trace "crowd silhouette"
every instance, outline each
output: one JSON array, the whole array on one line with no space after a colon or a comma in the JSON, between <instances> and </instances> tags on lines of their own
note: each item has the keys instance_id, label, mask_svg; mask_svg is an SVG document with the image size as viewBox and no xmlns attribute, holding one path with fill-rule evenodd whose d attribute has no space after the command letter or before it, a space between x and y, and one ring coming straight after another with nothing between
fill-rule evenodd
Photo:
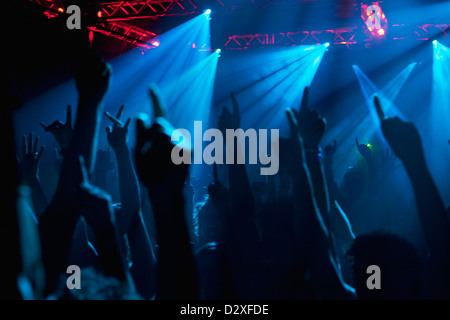
<instances>
[{"instance_id":1,"label":"crowd silhouette","mask_svg":"<svg viewBox=\"0 0 450 320\"><path fill-rule=\"evenodd\" d=\"M386 118L379 100L375 95L373 103L379 118L382 132L391 149L382 152L382 162L375 161L373 151L356 139L356 147L367 164L370 182L365 184L359 168L348 169L341 186L336 183L333 171L333 157L339 147L339 141L327 146L320 145L327 127L325 119L308 106L309 88L305 88L300 106L287 106L286 115L290 130L289 136L280 138L280 172L263 183L251 183L244 164L224 165L226 178L219 179L217 165L211 167L214 182L200 190L191 184L188 164L173 164L170 156L174 145L167 133L166 112L158 86L149 84L148 113L154 121L141 117L136 120L136 144L130 146L128 139L131 118L123 118L125 105L114 115L104 111L103 101L111 79L111 68L100 56L87 49L79 55L74 72L79 101L75 115L69 105L65 122L39 119L43 130L53 136L59 148L54 159L54 167L58 174L57 187L51 199L46 198L38 170L42 154L49 151L43 147L35 133L23 136L15 164L18 174L14 206L17 220L16 250L21 253L21 264L17 268L16 297L23 299L63 299L248 300L450 299L450 221L448 213L427 167L421 139L414 125L396 118ZM387 171L401 165L406 169L414 193L416 212L426 243L426 254L422 254L407 239L383 229L383 215L368 213L367 195L376 193ZM219 130L241 128L238 100L231 92L232 109L224 108L217 122ZM81 290L69 290L66 285L68 266L73 264L81 267ZM367 267L378 265L382 276L381 289L369 289ZM362 213L370 216L370 224L379 226L380 232L368 232L358 220ZM109 166L112 161L117 169L118 195L113 195ZM98 150L98 138L105 133L111 152ZM111 121L111 127L100 128L101 116ZM370 208L376 210L382 208L382 203Z\"/></svg>"}]
</instances>

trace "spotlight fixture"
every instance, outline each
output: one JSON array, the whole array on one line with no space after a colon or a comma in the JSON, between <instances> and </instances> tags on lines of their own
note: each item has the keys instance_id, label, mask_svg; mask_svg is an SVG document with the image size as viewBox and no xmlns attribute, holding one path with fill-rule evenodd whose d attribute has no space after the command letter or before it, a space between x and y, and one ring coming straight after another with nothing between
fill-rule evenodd
<instances>
[{"instance_id":1,"label":"spotlight fixture","mask_svg":"<svg viewBox=\"0 0 450 320\"><path fill-rule=\"evenodd\" d=\"M330 45L330 43L328 41L326 44L325 42L325 47L329 47Z\"/></svg>"},{"instance_id":2,"label":"spotlight fixture","mask_svg":"<svg viewBox=\"0 0 450 320\"><path fill-rule=\"evenodd\" d=\"M207 19L208 20L212 19L211 18L210 16L212 12L211 9L207 9L203 12Z\"/></svg>"}]
</instances>

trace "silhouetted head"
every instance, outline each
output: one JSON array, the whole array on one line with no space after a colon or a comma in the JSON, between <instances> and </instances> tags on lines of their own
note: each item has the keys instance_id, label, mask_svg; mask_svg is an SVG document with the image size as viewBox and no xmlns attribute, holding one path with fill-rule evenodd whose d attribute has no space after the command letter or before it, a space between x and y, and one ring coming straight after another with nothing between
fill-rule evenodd
<instances>
[{"instance_id":1,"label":"silhouetted head","mask_svg":"<svg viewBox=\"0 0 450 320\"><path fill-rule=\"evenodd\" d=\"M405 239L393 234L378 232L368 234L356 237L352 246L348 251L347 255L352 262L354 285L358 298L362 300L375 299L384 299L388 300L397 299L418 299L420 294L421 276L421 263L417 252L413 245ZM375 274L373 271L368 271L368 267L372 265L378 266L380 271L379 276L380 289L369 289L367 281L374 283L368 278Z\"/></svg>"}]
</instances>

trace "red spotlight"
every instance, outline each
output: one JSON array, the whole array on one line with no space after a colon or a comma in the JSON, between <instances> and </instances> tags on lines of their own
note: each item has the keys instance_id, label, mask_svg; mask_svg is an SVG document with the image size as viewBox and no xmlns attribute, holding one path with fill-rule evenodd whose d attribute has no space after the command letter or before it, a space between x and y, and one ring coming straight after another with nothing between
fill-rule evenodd
<instances>
[{"instance_id":1,"label":"red spotlight","mask_svg":"<svg viewBox=\"0 0 450 320\"><path fill-rule=\"evenodd\" d=\"M160 43L158 40L155 40L151 42L152 45L156 47L157 47L161 44Z\"/></svg>"},{"instance_id":2,"label":"red spotlight","mask_svg":"<svg viewBox=\"0 0 450 320\"><path fill-rule=\"evenodd\" d=\"M192 45L192 48L196 49L194 48L196 48L196 44L194 42Z\"/></svg>"},{"instance_id":3,"label":"red spotlight","mask_svg":"<svg viewBox=\"0 0 450 320\"><path fill-rule=\"evenodd\" d=\"M102 16L102 11L101 10L97 12L97 15L100 19Z\"/></svg>"},{"instance_id":4,"label":"red spotlight","mask_svg":"<svg viewBox=\"0 0 450 320\"><path fill-rule=\"evenodd\" d=\"M59 11L57 12L63 13L64 12L64 8L59 7L57 10Z\"/></svg>"}]
</instances>

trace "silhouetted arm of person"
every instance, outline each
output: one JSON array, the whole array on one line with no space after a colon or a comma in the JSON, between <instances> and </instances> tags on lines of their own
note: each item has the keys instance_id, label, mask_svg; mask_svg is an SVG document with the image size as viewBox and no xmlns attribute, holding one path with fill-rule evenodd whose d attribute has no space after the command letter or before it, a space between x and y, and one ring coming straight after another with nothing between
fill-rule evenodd
<instances>
[{"instance_id":1,"label":"silhouetted arm of person","mask_svg":"<svg viewBox=\"0 0 450 320\"><path fill-rule=\"evenodd\" d=\"M326 299L347 299L354 298L354 290L346 284L343 280L335 260L334 253L331 246L330 233L324 222L315 198L314 182L310 174L307 162L302 138L299 127L298 115L293 109L287 109L286 111L291 130L290 139L291 148L289 151L288 167L293 181L294 199L294 224L296 231L296 237L300 252L305 258L310 270L314 293L317 298Z\"/></svg>"},{"instance_id":2,"label":"silhouetted arm of person","mask_svg":"<svg viewBox=\"0 0 450 320\"><path fill-rule=\"evenodd\" d=\"M17 157L17 161L19 173L19 179L21 184L29 186L31 190L31 195L33 206L33 213L35 221L37 222L40 215L44 212L48 205L48 202L44 193L39 177L39 166L41 157L45 147L42 145L38 152L38 144L39 138L35 136L34 143L32 133L30 133L27 140L25 134L22 138L22 156L20 160L18 155Z\"/></svg>"},{"instance_id":3,"label":"silhouetted arm of person","mask_svg":"<svg viewBox=\"0 0 450 320\"><path fill-rule=\"evenodd\" d=\"M137 174L142 183L146 186L153 210L159 248L158 253L157 278L157 289L156 300L198 299L198 288L193 256L191 249L189 236L184 213L183 187L188 171L188 164L182 163L176 165L172 160L171 156L172 152L191 152L187 149L181 149L178 145L174 145L171 140L172 130L171 126L163 117L161 101L158 89L153 85L150 89L150 95L154 109L155 123L149 128L144 119L138 119L136 125L136 145L135 154Z\"/></svg>"},{"instance_id":4,"label":"silhouetted arm of person","mask_svg":"<svg viewBox=\"0 0 450 320\"><path fill-rule=\"evenodd\" d=\"M341 197L335 178L333 166L334 162L334 156L336 152L337 148L337 142L335 139L332 144L327 145L324 149L324 156L323 161L324 167L324 171L327 183L330 201L330 203L335 200L341 202Z\"/></svg>"},{"instance_id":5,"label":"silhouetted arm of person","mask_svg":"<svg viewBox=\"0 0 450 320\"><path fill-rule=\"evenodd\" d=\"M128 138L128 128L130 121L129 117L124 124L120 119L124 108L123 104L115 117L105 111L106 117L114 123L113 127L106 128L108 142L114 151L117 160L119 176L119 183L121 203L121 207L116 216L119 229L121 234L126 236L129 242L132 262L131 272L135 280L136 287L141 295L146 298L150 298L154 296L156 291L156 259L148 232L144 223L140 206L141 200L138 180L132 164L130 151L127 144Z\"/></svg>"},{"instance_id":6,"label":"silhouetted arm of person","mask_svg":"<svg viewBox=\"0 0 450 320\"><path fill-rule=\"evenodd\" d=\"M450 222L446 214L445 207L427 166L420 136L415 126L411 123L403 121L397 117L389 118L385 118L379 98L375 97L374 102L381 124L381 128L384 136L391 147L393 152L402 162L411 181L415 196L419 217L428 248L429 254L429 268L424 282L425 286L424 297L428 299L450 299Z\"/></svg>"},{"instance_id":7,"label":"silhouetted arm of person","mask_svg":"<svg viewBox=\"0 0 450 320\"><path fill-rule=\"evenodd\" d=\"M108 88L110 79L110 67L98 56L88 49L78 56L74 74L79 96L77 115L73 132L68 149L64 157L57 187L53 199L39 220L39 227L42 249L42 256L46 273L46 295L54 291L58 275L65 272L67 259L70 249L73 232L79 217L76 207L75 193L82 180L78 156L83 155L88 173L93 165L97 141L99 119L102 109L102 100Z\"/></svg>"},{"instance_id":8,"label":"silhouetted arm of person","mask_svg":"<svg viewBox=\"0 0 450 320\"><path fill-rule=\"evenodd\" d=\"M309 108L309 87L305 87L303 94L300 109L297 115L298 125L303 142L304 150L309 173L313 182L314 192L318 207L319 212L322 216L323 221L327 230L332 230L330 219L330 202L327 183L322 161L322 151L319 145L325 131L326 124L326 120L317 113ZM336 259L334 233L331 232L329 236L330 246L334 259Z\"/></svg>"},{"instance_id":9,"label":"silhouetted arm of person","mask_svg":"<svg viewBox=\"0 0 450 320\"><path fill-rule=\"evenodd\" d=\"M314 183L314 187L317 204L323 220L328 229L330 226L330 204L327 184L322 162L322 151L319 146L321 140L325 131L326 124L326 120L320 116L317 112L309 108L309 87L305 87L303 94L300 109L298 113L298 127L303 140L303 143L306 160L311 178Z\"/></svg>"},{"instance_id":10,"label":"silhouetted arm of person","mask_svg":"<svg viewBox=\"0 0 450 320\"><path fill-rule=\"evenodd\" d=\"M219 213L223 218L225 234L225 243L227 255L233 275L234 283L236 287L239 298L244 299L253 298L254 294L252 290L252 282L249 276L249 272L246 268L243 259L241 251L241 239L237 233L240 230L233 227L236 217L233 217L231 213L230 192L219 180L217 172L217 165L213 163L213 183L208 186L208 192L212 201Z\"/></svg>"},{"instance_id":11,"label":"silhouetted arm of person","mask_svg":"<svg viewBox=\"0 0 450 320\"><path fill-rule=\"evenodd\" d=\"M83 157L80 155L80 167L82 174L82 181L76 191L76 209L80 216L84 217L86 222L91 226L95 234L98 254L100 261L101 268L105 274L115 277L122 281L126 281L134 290L134 284L125 260L125 249L117 225L115 214L112 205L112 200L109 194L97 187L90 184Z\"/></svg>"},{"instance_id":12,"label":"silhouetted arm of person","mask_svg":"<svg viewBox=\"0 0 450 320\"><path fill-rule=\"evenodd\" d=\"M333 166L333 158L337 148L337 142L335 139L332 144L327 145L324 150L324 170L328 187L330 200L330 215L331 229L335 235L336 245L340 244L340 250L346 250L347 247L355 237L349 220L342 206L341 197L335 181Z\"/></svg>"},{"instance_id":13,"label":"silhouetted arm of person","mask_svg":"<svg viewBox=\"0 0 450 320\"><path fill-rule=\"evenodd\" d=\"M244 272L250 276L259 260L259 236L256 227L256 222L255 201L252 192L245 165L237 163L239 156L238 152L242 151L244 146L237 146L241 139L234 139L234 157L233 164L227 165L228 170L230 209L231 221L230 228L234 229L229 231L235 234L239 243L239 251L235 253L240 256ZM239 106L234 93L231 93L231 99L233 108L231 113L225 106L218 120L218 128L226 135L226 130L229 129L233 130L240 129L240 115ZM226 146L225 150L230 151L230 146ZM243 295L253 295L250 291ZM251 290L248 287L246 291Z\"/></svg>"}]
</instances>

